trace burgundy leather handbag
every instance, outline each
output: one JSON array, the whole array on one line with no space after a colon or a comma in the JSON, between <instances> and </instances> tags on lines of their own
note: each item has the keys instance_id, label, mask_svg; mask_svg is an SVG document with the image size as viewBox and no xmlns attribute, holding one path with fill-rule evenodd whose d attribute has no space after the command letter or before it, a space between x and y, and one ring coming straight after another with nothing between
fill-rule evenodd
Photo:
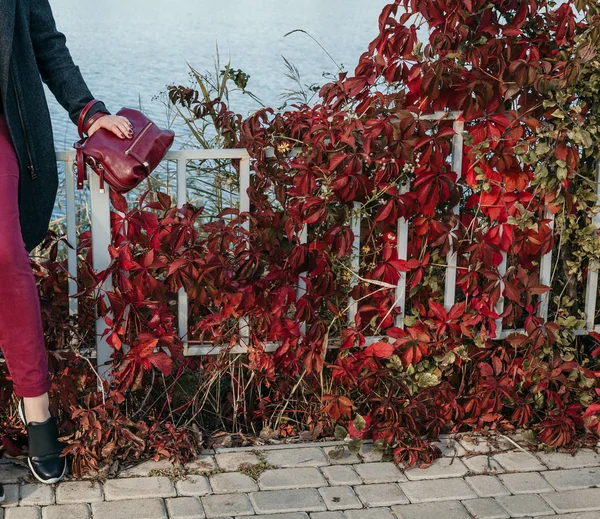
<instances>
[{"instance_id":1,"label":"burgundy leather handbag","mask_svg":"<svg viewBox=\"0 0 600 519\"><path fill-rule=\"evenodd\" d=\"M86 163L100 176L100 192L104 192L104 181L112 188L120 193L125 193L134 188L156 168L171 146L175 135L172 130L162 129L149 119L140 111L124 107L119 110L116 115L126 117L132 124L133 138L122 138L102 127L87 138L84 133L99 118L107 114L98 112L90 117L84 128L83 121L90 107L98 101L94 99L83 108L78 119L78 132L81 139L72 145L76 150L76 160L73 165L77 174L77 189L82 189L86 175Z\"/></svg>"}]
</instances>

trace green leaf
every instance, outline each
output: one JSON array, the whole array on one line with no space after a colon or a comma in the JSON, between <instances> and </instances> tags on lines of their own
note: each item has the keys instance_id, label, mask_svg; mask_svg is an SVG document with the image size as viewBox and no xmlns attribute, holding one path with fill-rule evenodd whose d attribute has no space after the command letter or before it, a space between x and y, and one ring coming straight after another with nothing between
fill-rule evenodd
<instances>
[{"instance_id":1,"label":"green leaf","mask_svg":"<svg viewBox=\"0 0 600 519\"><path fill-rule=\"evenodd\" d=\"M350 440L347 445L350 452L354 454L358 454L360 451L362 447L363 441L359 438L355 438L351 440Z\"/></svg>"},{"instance_id":2,"label":"green leaf","mask_svg":"<svg viewBox=\"0 0 600 519\"><path fill-rule=\"evenodd\" d=\"M359 414L358 413L354 419L354 424L355 428L359 431L362 431L366 425L366 422L364 418Z\"/></svg>"},{"instance_id":3,"label":"green leaf","mask_svg":"<svg viewBox=\"0 0 600 519\"><path fill-rule=\"evenodd\" d=\"M336 440L343 440L347 437L348 433L347 429L339 425L336 425L334 432L334 433Z\"/></svg>"}]
</instances>

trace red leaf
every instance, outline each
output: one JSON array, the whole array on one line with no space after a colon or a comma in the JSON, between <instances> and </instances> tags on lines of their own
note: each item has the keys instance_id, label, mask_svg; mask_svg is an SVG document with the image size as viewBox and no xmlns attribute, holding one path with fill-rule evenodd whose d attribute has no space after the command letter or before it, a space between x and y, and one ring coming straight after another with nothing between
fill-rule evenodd
<instances>
[{"instance_id":1,"label":"red leaf","mask_svg":"<svg viewBox=\"0 0 600 519\"><path fill-rule=\"evenodd\" d=\"M388 343L379 341L381 342L376 342L367 347L364 351L366 355L370 356L374 356L378 358L389 358L394 352L394 346Z\"/></svg>"},{"instance_id":2,"label":"red leaf","mask_svg":"<svg viewBox=\"0 0 600 519\"><path fill-rule=\"evenodd\" d=\"M155 353L149 357L150 362L165 375L169 375L171 373L173 364L171 357L164 352L160 351L160 352Z\"/></svg>"}]
</instances>

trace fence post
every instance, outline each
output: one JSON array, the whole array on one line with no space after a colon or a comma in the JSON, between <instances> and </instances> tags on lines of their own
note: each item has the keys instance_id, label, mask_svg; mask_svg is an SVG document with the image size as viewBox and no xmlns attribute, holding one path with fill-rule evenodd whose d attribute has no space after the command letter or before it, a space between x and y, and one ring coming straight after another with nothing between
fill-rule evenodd
<instances>
[{"instance_id":1,"label":"fence post","mask_svg":"<svg viewBox=\"0 0 600 519\"><path fill-rule=\"evenodd\" d=\"M99 188L99 177L86 165L89 184L91 203L92 256L93 266L95 272L106 269L110 263L109 246L111 242L110 209L109 187L105 182L105 193L100 193ZM95 325L97 359L98 373L104 379L108 379L111 368L111 354L113 350L102 335L106 328L106 324L103 317L97 317ZM110 273L96 290L96 296L103 291L112 290L112 277ZM102 294L107 307L110 308L110 303L107 296ZM99 381L98 382L99 390L103 390ZM113 312L109 311L108 316L112 316Z\"/></svg>"},{"instance_id":2,"label":"fence post","mask_svg":"<svg viewBox=\"0 0 600 519\"><path fill-rule=\"evenodd\" d=\"M500 286L500 297L498 301L495 306L495 312L500 316L504 311L505 302L504 293L504 287L505 285L503 279L506 274L507 262L507 253L502 251L502 261L498 268L498 271L500 278L499 282ZM496 321L496 338L500 338L502 332L503 326L503 320L501 316ZM500 230L500 237L502 237L502 227Z\"/></svg>"},{"instance_id":3,"label":"fence post","mask_svg":"<svg viewBox=\"0 0 600 519\"><path fill-rule=\"evenodd\" d=\"M307 272L304 272L299 275L298 284L296 294L296 301L298 301L302 296L306 294L306 278ZM300 236L300 244L307 244L308 225L304 224L301 231ZM300 327L301 333L306 334L306 323L307 322L303 321Z\"/></svg>"},{"instance_id":4,"label":"fence post","mask_svg":"<svg viewBox=\"0 0 600 519\"><path fill-rule=\"evenodd\" d=\"M67 240L72 247L67 249L67 259L69 276L68 283L69 305L69 316L77 315L78 311L78 299L72 297L77 291L77 252L76 217L74 177L72 168L75 161L74 153L71 153L64 162L66 197Z\"/></svg>"},{"instance_id":5,"label":"fence post","mask_svg":"<svg viewBox=\"0 0 600 519\"><path fill-rule=\"evenodd\" d=\"M406 314L406 291L407 271L400 271L400 276L397 284L395 296L395 304L400 307L400 311L395 320L395 325L400 328L404 328L404 318ZM397 247L398 259L407 261L408 237L408 220L401 216L397 222ZM400 194L404 194L408 192L410 188L410 181L407 181L400 186Z\"/></svg>"},{"instance_id":6,"label":"fence post","mask_svg":"<svg viewBox=\"0 0 600 519\"><path fill-rule=\"evenodd\" d=\"M240 159L240 213L250 211L250 204L248 192L250 185L250 157L246 152L246 155ZM239 346L241 351L247 351L247 347L249 343L250 335L250 331L248 319L244 317L239 319L239 336L240 342ZM246 231L250 231L250 220L248 219L244 222L243 227Z\"/></svg>"},{"instance_id":7,"label":"fence post","mask_svg":"<svg viewBox=\"0 0 600 519\"><path fill-rule=\"evenodd\" d=\"M455 302L456 283L457 273L457 257L452 240L455 239L454 231L458 228L458 224L456 222L451 235L450 248L447 257L447 261L446 278L444 296L444 306L447 312L451 309ZM452 142L452 169L457 175L457 180L460 179L462 171L463 145L463 138L464 122L456 120L453 123L453 129L455 132ZM455 217L459 215L460 207L459 203L452 209Z\"/></svg>"},{"instance_id":8,"label":"fence post","mask_svg":"<svg viewBox=\"0 0 600 519\"><path fill-rule=\"evenodd\" d=\"M588 269L588 277L586 291L585 313L586 317L586 327L588 331L593 331L595 328L595 319L598 284L598 268L599 266L597 262L590 262ZM596 206L600 211L600 161L598 161L596 167L596 186L598 199L596 202ZM600 230L600 212L594 216L594 225Z\"/></svg>"},{"instance_id":9,"label":"fence post","mask_svg":"<svg viewBox=\"0 0 600 519\"><path fill-rule=\"evenodd\" d=\"M361 219L360 212L362 204L358 202L353 202L353 212L351 224L354 237L353 248L354 253L352 255L351 265L352 273L358 276L360 269L360 248L361 226ZM348 312L349 323L354 325L358 304L350 295L349 299ZM352 277L351 286L354 287L356 278Z\"/></svg>"},{"instance_id":10,"label":"fence post","mask_svg":"<svg viewBox=\"0 0 600 519\"><path fill-rule=\"evenodd\" d=\"M188 355L189 348L188 337L188 313L189 309L188 302L188 295L183 285L178 291L178 332L183 344L184 355ZM187 201L187 187L186 180L187 160L182 157L177 159L177 208L181 209Z\"/></svg>"},{"instance_id":11,"label":"fence post","mask_svg":"<svg viewBox=\"0 0 600 519\"><path fill-rule=\"evenodd\" d=\"M551 287L551 275L552 253L551 249L547 254L543 255L540 262L540 284ZM538 316L547 322L548 316L549 302L551 290L548 291L540 296L540 304L538 308ZM554 216L549 212L546 206L544 218L551 220L550 225L552 233L554 229Z\"/></svg>"}]
</instances>

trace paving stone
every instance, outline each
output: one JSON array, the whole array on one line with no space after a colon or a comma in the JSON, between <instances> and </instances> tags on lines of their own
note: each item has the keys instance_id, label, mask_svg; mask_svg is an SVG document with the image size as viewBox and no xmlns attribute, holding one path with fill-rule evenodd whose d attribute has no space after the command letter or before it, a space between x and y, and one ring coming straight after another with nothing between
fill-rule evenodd
<instances>
[{"instance_id":1,"label":"paving stone","mask_svg":"<svg viewBox=\"0 0 600 519\"><path fill-rule=\"evenodd\" d=\"M348 466L346 465L339 465L335 466L325 466L320 469L329 482L330 485L357 485L362 484L362 481L354 469L355 466L361 466L359 465Z\"/></svg>"},{"instance_id":2,"label":"paving stone","mask_svg":"<svg viewBox=\"0 0 600 519\"><path fill-rule=\"evenodd\" d=\"M469 476L464 479L475 491L480 497L493 497L503 495L510 495L509 491L500 481L496 476L484 475L480 475L476 476Z\"/></svg>"},{"instance_id":3,"label":"paving stone","mask_svg":"<svg viewBox=\"0 0 600 519\"><path fill-rule=\"evenodd\" d=\"M121 478L108 480L104 485L104 494L107 501L130 499L176 497L176 492L169 478L162 476L160 477L130 478Z\"/></svg>"},{"instance_id":4,"label":"paving stone","mask_svg":"<svg viewBox=\"0 0 600 519\"><path fill-rule=\"evenodd\" d=\"M219 468L228 472L234 472L239 470L239 465L244 464L256 465L261 462L260 458L256 455L255 451L248 451L244 452L233 452L219 453L215 455L216 462Z\"/></svg>"},{"instance_id":5,"label":"paving stone","mask_svg":"<svg viewBox=\"0 0 600 519\"><path fill-rule=\"evenodd\" d=\"M327 512L315 512L310 514L310 519L346 519L346 515L339 511L329 511ZM278 518L278 515L264 516L262 517L266 518Z\"/></svg>"},{"instance_id":6,"label":"paving stone","mask_svg":"<svg viewBox=\"0 0 600 519\"><path fill-rule=\"evenodd\" d=\"M393 506L392 510L399 518L404 519L471 519L470 515L460 502L456 501L446 501L442 503L429 503L415 504L404 506Z\"/></svg>"},{"instance_id":7,"label":"paving stone","mask_svg":"<svg viewBox=\"0 0 600 519\"><path fill-rule=\"evenodd\" d=\"M374 447L373 443L362 443L361 449L359 453L361 458L362 458L363 462L378 462L382 460L383 452L381 451L376 451Z\"/></svg>"},{"instance_id":8,"label":"paving stone","mask_svg":"<svg viewBox=\"0 0 600 519\"><path fill-rule=\"evenodd\" d=\"M498 477L507 488L514 494L540 493L547 492L553 492L554 488L537 472L526 472L522 473L502 474L498 476Z\"/></svg>"},{"instance_id":9,"label":"paving stone","mask_svg":"<svg viewBox=\"0 0 600 519\"><path fill-rule=\"evenodd\" d=\"M521 472L526 471L542 471L546 470L546 467L532 455L519 450L515 451L511 451L494 455L494 458L505 470L510 472L515 471Z\"/></svg>"},{"instance_id":10,"label":"paving stone","mask_svg":"<svg viewBox=\"0 0 600 519\"><path fill-rule=\"evenodd\" d=\"M304 511L325 511L327 508L318 490L313 488L306 489L274 490L249 493L249 495L257 514L281 513L285 512Z\"/></svg>"},{"instance_id":11,"label":"paving stone","mask_svg":"<svg viewBox=\"0 0 600 519\"><path fill-rule=\"evenodd\" d=\"M491 456L483 455L476 455L474 456L466 456L461 458L461 460L467 467L472 474L497 474L505 472L504 468L495 460Z\"/></svg>"},{"instance_id":12,"label":"paving stone","mask_svg":"<svg viewBox=\"0 0 600 519\"><path fill-rule=\"evenodd\" d=\"M42 509L42 515L43 519L90 519L90 509L88 504L67 504L65 505L57 505L47 506Z\"/></svg>"},{"instance_id":13,"label":"paving stone","mask_svg":"<svg viewBox=\"0 0 600 519\"><path fill-rule=\"evenodd\" d=\"M305 488L327 486L327 481L318 468L312 467L296 467L291 468L268 470L264 472L260 475L258 483L262 490L275 490L287 488Z\"/></svg>"},{"instance_id":14,"label":"paving stone","mask_svg":"<svg viewBox=\"0 0 600 519\"><path fill-rule=\"evenodd\" d=\"M330 464L335 465L356 464L361 462L357 455L351 452L346 448L340 450L333 448L325 448L323 449L327 456L329 460Z\"/></svg>"},{"instance_id":15,"label":"paving stone","mask_svg":"<svg viewBox=\"0 0 600 519\"><path fill-rule=\"evenodd\" d=\"M257 491L259 487L255 481L245 474L237 472L224 472L226 473L215 474L209 477L210 485L215 493L225 493L244 492Z\"/></svg>"},{"instance_id":16,"label":"paving stone","mask_svg":"<svg viewBox=\"0 0 600 519\"><path fill-rule=\"evenodd\" d=\"M400 483L401 488L412 503L421 502L452 500L459 500L477 498L478 496L464 480L459 478L453 478L451 479L446 479L419 481L412 481L405 483Z\"/></svg>"},{"instance_id":17,"label":"paving stone","mask_svg":"<svg viewBox=\"0 0 600 519\"><path fill-rule=\"evenodd\" d=\"M242 516L249 515L253 515L254 511L247 495L242 493L228 494L208 495L200 498L207 518L222 517L237 515Z\"/></svg>"},{"instance_id":18,"label":"paving stone","mask_svg":"<svg viewBox=\"0 0 600 519\"><path fill-rule=\"evenodd\" d=\"M580 512L572 514L567 514L549 515L540 517L539 519L598 519L598 512Z\"/></svg>"},{"instance_id":19,"label":"paving stone","mask_svg":"<svg viewBox=\"0 0 600 519\"><path fill-rule=\"evenodd\" d=\"M1 505L2 508L18 506L19 502L19 484L4 484L5 498Z\"/></svg>"},{"instance_id":20,"label":"paving stone","mask_svg":"<svg viewBox=\"0 0 600 519\"><path fill-rule=\"evenodd\" d=\"M29 468L13 463L0 463L0 481L4 484L15 483L19 483L25 481L31 481L32 477Z\"/></svg>"},{"instance_id":21,"label":"paving stone","mask_svg":"<svg viewBox=\"0 0 600 519\"><path fill-rule=\"evenodd\" d=\"M382 507L400 504L406 504L410 502L407 497L400 487L395 483L385 483L381 484L376 484L356 486L354 487L354 491L363 503L368 507Z\"/></svg>"},{"instance_id":22,"label":"paving stone","mask_svg":"<svg viewBox=\"0 0 600 519\"><path fill-rule=\"evenodd\" d=\"M102 487L99 483L91 481L67 481L58 484L56 488L56 504L66 504L85 503L98 502L103 500L103 494Z\"/></svg>"},{"instance_id":23,"label":"paving stone","mask_svg":"<svg viewBox=\"0 0 600 519\"><path fill-rule=\"evenodd\" d=\"M365 484L370 484L407 481L407 477L403 474L393 462L380 462L376 463L366 463L354 465L354 468Z\"/></svg>"},{"instance_id":24,"label":"paving stone","mask_svg":"<svg viewBox=\"0 0 600 519\"><path fill-rule=\"evenodd\" d=\"M345 516L349 519L397 519L388 508L368 508L370 509L354 510L349 510L345 511Z\"/></svg>"},{"instance_id":25,"label":"paving stone","mask_svg":"<svg viewBox=\"0 0 600 519\"><path fill-rule=\"evenodd\" d=\"M117 477L145 477L149 476L150 472L156 470L161 470L170 471L177 468L171 461L167 459L157 461L151 460L144 461L126 469L120 470Z\"/></svg>"},{"instance_id":26,"label":"paving stone","mask_svg":"<svg viewBox=\"0 0 600 519\"><path fill-rule=\"evenodd\" d=\"M337 486L333 487L323 487L318 489L326 505L329 510L335 510L358 509L362 508L362 503L357 497L352 488L347 486Z\"/></svg>"},{"instance_id":27,"label":"paving stone","mask_svg":"<svg viewBox=\"0 0 600 519\"><path fill-rule=\"evenodd\" d=\"M558 491L571 490L585 488L600 485L600 467L592 467L588 468L572 469L546 471L542 473L543 477Z\"/></svg>"},{"instance_id":28,"label":"paving stone","mask_svg":"<svg viewBox=\"0 0 600 519\"><path fill-rule=\"evenodd\" d=\"M441 438L437 441L432 443L439 448L443 456L452 457L465 455L466 451L462 445L455 439L446 437L447 438Z\"/></svg>"},{"instance_id":29,"label":"paving stone","mask_svg":"<svg viewBox=\"0 0 600 519\"><path fill-rule=\"evenodd\" d=\"M200 474L211 471L217 468L217 464L213 455L204 455L200 454L197 459L193 461L186 464L185 467L188 471L192 473L196 473Z\"/></svg>"},{"instance_id":30,"label":"paving stone","mask_svg":"<svg viewBox=\"0 0 600 519\"><path fill-rule=\"evenodd\" d=\"M12 508L7 508L5 511L5 519L41 519L41 513L39 507L14 507Z\"/></svg>"},{"instance_id":31,"label":"paving stone","mask_svg":"<svg viewBox=\"0 0 600 519\"><path fill-rule=\"evenodd\" d=\"M263 454L270 450L281 450L285 449L296 450L302 448L309 448L314 447L318 448L331 447L342 445L346 445L347 442L342 440L320 441L298 441L289 443L281 440L275 440L271 439L269 444L263 445L261 446L251 445L240 447L216 447L213 449L215 453L232 452L241 452L254 451ZM211 450L201 451L204 452L208 452Z\"/></svg>"},{"instance_id":32,"label":"paving stone","mask_svg":"<svg viewBox=\"0 0 600 519\"><path fill-rule=\"evenodd\" d=\"M114 501L108 501L91 504L93 519L167 519L166 511L162 499L156 498L148 499L134 499Z\"/></svg>"},{"instance_id":33,"label":"paving stone","mask_svg":"<svg viewBox=\"0 0 600 519\"><path fill-rule=\"evenodd\" d=\"M547 453L539 453L538 456L550 469L560 469L581 468L595 466L600 466L600 455L590 449L580 449L573 455L566 453L555 452Z\"/></svg>"},{"instance_id":34,"label":"paving stone","mask_svg":"<svg viewBox=\"0 0 600 519\"><path fill-rule=\"evenodd\" d=\"M309 519L308 513L302 512L296 512L294 513L273 514L263 515L258 515L252 516L252 519ZM323 518L326 519L339 519L332 515L330 518ZM343 519L345 517L339 516ZM240 519L239 517L235 519Z\"/></svg>"},{"instance_id":35,"label":"paving stone","mask_svg":"<svg viewBox=\"0 0 600 519\"><path fill-rule=\"evenodd\" d=\"M54 489L51 485L41 484L25 484L20 486L20 506L41 506L54 504L55 500Z\"/></svg>"},{"instance_id":36,"label":"paving stone","mask_svg":"<svg viewBox=\"0 0 600 519\"><path fill-rule=\"evenodd\" d=\"M474 435L461 435L458 440L462 447L468 452L486 454L513 449L514 445L509 441L504 438L495 436L485 437Z\"/></svg>"},{"instance_id":37,"label":"paving stone","mask_svg":"<svg viewBox=\"0 0 600 519\"><path fill-rule=\"evenodd\" d=\"M462 477L468 473L468 469L459 458L442 457L433 461L429 467L425 468L411 468L404 471L407 478L412 481L443 478Z\"/></svg>"},{"instance_id":38,"label":"paving stone","mask_svg":"<svg viewBox=\"0 0 600 519\"><path fill-rule=\"evenodd\" d=\"M252 519L309 519L309 515L304 512L297 512L295 513L272 514L264 515L258 515L252 516ZM337 517L333 516L329 518L323 518L326 519L338 519ZM345 517L339 516L343 519ZM238 517L237 519L242 519Z\"/></svg>"},{"instance_id":39,"label":"paving stone","mask_svg":"<svg viewBox=\"0 0 600 519\"><path fill-rule=\"evenodd\" d=\"M168 513L169 519L201 519L205 518L205 513L199 498L197 497L178 497L176 498L169 498L165 500L166 506Z\"/></svg>"},{"instance_id":40,"label":"paving stone","mask_svg":"<svg viewBox=\"0 0 600 519\"><path fill-rule=\"evenodd\" d=\"M329 465L329 461L322 450L316 447L305 447L297 449L265 451L265 457L268 463L282 468L291 467L313 467Z\"/></svg>"},{"instance_id":41,"label":"paving stone","mask_svg":"<svg viewBox=\"0 0 600 519\"><path fill-rule=\"evenodd\" d=\"M475 519L506 519L511 517L498 503L498 502L491 498L483 498L479 499L465 500L462 503Z\"/></svg>"},{"instance_id":42,"label":"paving stone","mask_svg":"<svg viewBox=\"0 0 600 519\"><path fill-rule=\"evenodd\" d=\"M528 495L506 496L500 496L495 498L503 509L504 508L512 517L521 517L547 515L552 513L552 509L540 496L533 494L526 494Z\"/></svg>"},{"instance_id":43,"label":"paving stone","mask_svg":"<svg viewBox=\"0 0 600 519\"><path fill-rule=\"evenodd\" d=\"M580 512L596 510L600 510L600 488L592 488L588 489L574 490L561 492L549 493L543 495L544 499L548 502L557 513Z\"/></svg>"},{"instance_id":44,"label":"paving stone","mask_svg":"<svg viewBox=\"0 0 600 519\"><path fill-rule=\"evenodd\" d=\"M186 479L177 481L175 484L178 495L183 496L199 496L212 493L208 478L206 476L198 475L188 475Z\"/></svg>"}]
</instances>

